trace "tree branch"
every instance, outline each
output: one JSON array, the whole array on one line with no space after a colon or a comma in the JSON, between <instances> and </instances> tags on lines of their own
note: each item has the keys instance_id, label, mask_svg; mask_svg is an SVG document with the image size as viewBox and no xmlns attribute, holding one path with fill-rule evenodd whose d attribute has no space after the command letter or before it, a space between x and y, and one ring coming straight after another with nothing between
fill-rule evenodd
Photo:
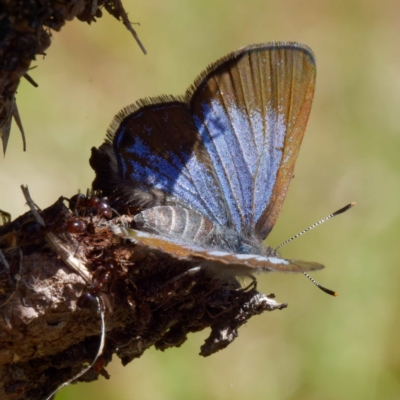
<instances>
[{"instance_id":1,"label":"tree branch","mask_svg":"<svg viewBox=\"0 0 400 400\"><path fill-rule=\"evenodd\" d=\"M26 149L25 136L18 110L15 95L22 76L35 86L38 86L28 74L31 62L39 55L46 56L45 52L51 43L51 30L60 31L63 25L76 17L81 21L91 23L102 17L102 8L117 19L122 21L125 27L131 32L144 54L146 54L146 50L137 35L120 0L49 0L45 2L35 1L20 1L0 0L0 136L2 141L4 154L5 154L10 133L12 118L16 121L22 135L24 152Z\"/></svg>"},{"instance_id":2,"label":"tree branch","mask_svg":"<svg viewBox=\"0 0 400 400\"><path fill-rule=\"evenodd\" d=\"M271 296L266 296L253 289L249 291L241 289L238 281L226 282L218 281L201 271L192 276L183 274L190 268L188 259L178 262L162 252L150 251L139 243L132 243L114 236L112 226L130 223L131 217L125 215L108 220L95 216L77 217L66 208L62 197L57 202L40 213L46 226L39 225L31 211L0 228L0 248L4 257L0 259L0 342L0 398L5 399L43 399L64 382L73 377L94 360L99 349L101 326L97 303L89 300L99 297L105 305L105 345L102 354L93 367L78 379L87 382L96 380L100 374L108 378L105 368L115 354L126 365L152 346L160 350L181 346L186 340L188 334L210 327L212 332L201 348L200 355L208 356L228 346L238 335L238 328L253 316L268 311L285 308L287 304L279 304ZM78 234L68 232L68 221L83 221L86 225L85 231ZM70 259L77 260L81 269L71 269Z\"/></svg>"}]
</instances>

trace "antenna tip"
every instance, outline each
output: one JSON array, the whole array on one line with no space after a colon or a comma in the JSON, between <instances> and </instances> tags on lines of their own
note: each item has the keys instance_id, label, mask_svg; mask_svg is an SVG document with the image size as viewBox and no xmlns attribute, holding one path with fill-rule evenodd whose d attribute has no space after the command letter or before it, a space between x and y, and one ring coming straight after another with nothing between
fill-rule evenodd
<instances>
[{"instance_id":1,"label":"antenna tip","mask_svg":"<svg viewBox=\"0 0 400 400\"><path fill-rule=\"evenodd\" d=\"M351 203L340 209L331 214L330 218L331 217L332 217L343 213L347 211L351 208L357 204L355 202L351 202Z\"/></svg>"},{"instance_id":2,"label":"antenna tip","mask_svg":"<svg viewBox=\"0 0 400 400\"><path fill-rule=\"evenodd\" d=\"M338 295L338 293L334 291L324 287L318 284L317 283L317 287L324 292L334 297L337 297Z\"/></svg>"}]
</instances>

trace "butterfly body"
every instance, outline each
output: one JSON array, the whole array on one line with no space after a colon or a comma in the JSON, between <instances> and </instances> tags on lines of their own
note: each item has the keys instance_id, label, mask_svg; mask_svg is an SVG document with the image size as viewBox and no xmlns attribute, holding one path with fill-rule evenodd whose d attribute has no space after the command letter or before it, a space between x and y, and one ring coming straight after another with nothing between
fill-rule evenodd
<instances>
[{"instance_id":1,"label":"butterfly body","mask_svg":"<svg viewBox=\"0 0 400 400\"><path fill-rule=\"evenodd\" d=\"M133 230L122 229L117 233L129 235L152 251L158 249L178 259L192 260L217 275L251 275L258 270L269 271L300 272L322 268L322 264L281 258L274 250L261 244L274 225L282 207L289 185L311 107L315 83L315 59L310 49L296 43L272 43L249 46L230 54L208 67L182 97L165 96L141 101L117 114L110 128L107 141L98 149L93 149L91 163L97 174L93 186L112 198L134 205L140 212L135 216Z\"/></svg>"},{"instance_id":2,"label":"butterfly body","mask_svg":"<svg viewBox=\"0 0 400 400\"><path fill-rule=\"evenodd\" d=\"M261 254L260 248L261 244L254 240L242 236L233 229L213 224L209 219L194 211L180 206L157 206L143 211L134 217L135 224L134 227L139 230L179 240L188 244L194 244L205 248L231 252L241 254Z\"/></svg>"}]
</instances>

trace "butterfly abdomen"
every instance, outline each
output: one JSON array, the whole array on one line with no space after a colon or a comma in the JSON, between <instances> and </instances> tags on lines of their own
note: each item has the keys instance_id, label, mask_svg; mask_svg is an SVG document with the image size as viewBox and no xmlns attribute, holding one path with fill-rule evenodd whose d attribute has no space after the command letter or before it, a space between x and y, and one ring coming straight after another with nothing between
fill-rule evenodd
<instances>
[{"instance_id":1,"label":"butterfly abdomen","mask_svg":"<svg viewBox=\"0 0 400 400\"><path fill-rule=\"evenodd\" d=\"M179 239L185 242L190 243L201 244L207 242L207 237L211 235L214 229L214 224L202 215L189 209L179 206L158 206L143 211L134 217L136 229L172 238Z\"/></svg>"},{"instance_id":2,"label":"butterfly abdomen","mask_svg":"<svg viewBox=\"0 0 400 400\"><path fill-rule=\"evenodd\" d=\"M180 206L157 206L145 210L135 216L134 220L136 229L150 233L156 234L171 239L177 239L188 244L193 244L202 246L206 249L226 251L231 253L248 254L261 254L261 249L259 243L256 239L245 238L233 229L227 227L215 225L207 218L193 210Z\"/></svg>"}]
</instances>

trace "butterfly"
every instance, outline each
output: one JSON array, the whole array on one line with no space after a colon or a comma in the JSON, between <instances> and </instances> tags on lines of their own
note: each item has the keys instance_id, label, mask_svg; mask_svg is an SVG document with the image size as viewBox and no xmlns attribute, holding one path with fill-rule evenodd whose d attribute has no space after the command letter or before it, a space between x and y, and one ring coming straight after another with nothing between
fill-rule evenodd
<instances>
[{"instance_id":1,"label":"butterfly","mask_svg":"<svg viewBox=\"0 0 400 400\"><path fill-rule=\"evenodd\" d=\"M303 272L324 268L319 263L282 258L274 249L262 244L278 219L289 186L311 108L315 85L316 65L313 53L307 46L292 42L279 42L246 46L220 59L201 73L183 96L164 96L142 100L122 110L114 119L109 129L106 141L99 149L93 148L90 163L97 173L93 188L125 203L136 206L140 212L134 217L134 229L117 228L115 232L121 236L127 236L151 251L166 253L178 260L184 259L222 279L237 276L253 276L256 271Z\"/></svg>"}]
</instances>

